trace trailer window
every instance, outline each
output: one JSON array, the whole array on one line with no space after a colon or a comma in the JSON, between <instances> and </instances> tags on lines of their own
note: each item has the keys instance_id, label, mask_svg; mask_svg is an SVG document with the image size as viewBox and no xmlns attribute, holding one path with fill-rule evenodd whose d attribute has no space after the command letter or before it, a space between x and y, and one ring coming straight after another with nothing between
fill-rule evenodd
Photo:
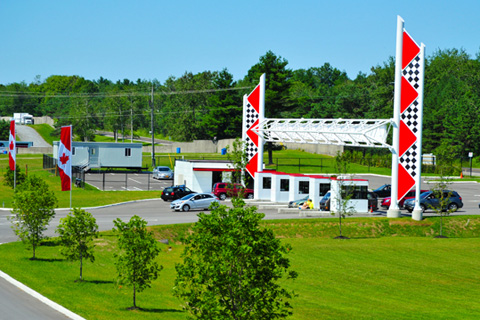
<instances>
[{"instance_id":1,"label":"trailer window","mask_svg":"<svg viewBox=\"0 0 480 320\"><path fill-rule=\"evenodd\" d=\"M131 148L125 148L125 155L126 157L130 157L131 155Z\"/></svg>"}]
</instances>

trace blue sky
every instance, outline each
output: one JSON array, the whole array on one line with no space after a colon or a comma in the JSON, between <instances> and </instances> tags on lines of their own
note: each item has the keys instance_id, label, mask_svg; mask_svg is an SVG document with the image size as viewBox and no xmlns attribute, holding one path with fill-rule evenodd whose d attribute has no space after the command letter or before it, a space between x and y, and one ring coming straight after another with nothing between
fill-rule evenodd
<instances>
[{"instance_id":1,"label":"blue sky","mask_svg":"<svg viewBox=\"0 0 480 320\"><path fill-rule=\"evenodd\" d=\"M405 20L405 28L417 43L425 43L427 57L438 49L464 48L473 58L480 52L480 0L449 1L439 0L325 1L321 0L231 1L203 1L85 0L81 1L61 0L2 0L0 4L0 28L2 35L0 50L0 85L24 81L31 84L38 74L42 81L51 75L78 75L91 80L102 77L115 81L123 79L159 80L163 83L169 76L179 77L186 72L218 71L226 67L236 80L243 78L251 67L269 50L288 60L290 69L319 67L327 62L354 78L360 72L369 73L372 66L380 65L395 54L395 38L397 14Z\"/></svg>"}]
</instances>

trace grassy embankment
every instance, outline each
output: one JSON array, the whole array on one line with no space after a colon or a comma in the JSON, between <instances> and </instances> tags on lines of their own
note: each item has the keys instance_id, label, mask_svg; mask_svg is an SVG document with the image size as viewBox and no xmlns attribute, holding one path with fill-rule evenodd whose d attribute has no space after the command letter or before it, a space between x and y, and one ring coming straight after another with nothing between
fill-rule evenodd
<instances>
[{"instance_id":1,"label":"grassy embankment","mask_svg":"<svg viewBox=\"0 0 480 320\"><path fill-rule=\"evenodd\" d=\"M290 254L291 268L300 274L294 282L281 281L282 285L294 290L299 295L293 301L293 319L478 319L480 315L480 217L450 217L445 220L444 233L452 237L448 239L437 239L432 237L438 230L438 218L428 218L420 222L402 219L370 218L347 218L344 223L344 233L353 239L347 240L336 240L332 238L337 235L337 223L335 219L284 220L262 221L263 225L273 229L278 238L294 247ZM174 266L181 261L180 254L184 248L179 239L189 232L190 224L151 227L158 239L170 239L171 245L160 244L162 251L157 261L165 267L151 288L137 295L137 304L143 309L136 311L126 311L132 304L132 288L116 286L114 282L115 271L113 254L117 250L115 236L110 232L103 233L96 241L96 262L84 264L84 282L75 282L79 275L78 262L67 262L59 253L59 247L54 239L37 249L37 261L29 260L32 251L19 242L0 245L0 269L35 290L88 319L186 319L188 315L181 310L181 302L173 296L172 289L176 275Z\"/></svg>"}]
</instances>

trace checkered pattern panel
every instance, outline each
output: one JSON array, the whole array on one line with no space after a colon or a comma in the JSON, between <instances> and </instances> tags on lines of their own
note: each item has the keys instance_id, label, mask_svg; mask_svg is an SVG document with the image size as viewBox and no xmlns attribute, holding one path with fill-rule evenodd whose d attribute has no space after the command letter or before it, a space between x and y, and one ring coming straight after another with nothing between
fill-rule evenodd
<instances>
[{"instance_id":1,"label":"checkered pattern panel","mask_svg":"<svg viewBox=\"0 0 480 320\"><path fill-rule=\"evenodd\" d=\"M419 160L420 162L419 152L417 152L418 148L418 142L417 140L399 159L399 161L406 170L410 175L411 177L415 178L416 174L416 170L418 166Z\"/></svg>"},{"instance_id":2,"label":"checkered pattern panel","mask_svg":"<svg viewBox=\"0 0 480 320\"><path fill-rule=\"evenodd\" d=\"M248 103L247 104L245 108L245 117L244 121L245 129L244 127L245 132L247 132L257 120L259 117L259 115L253 107ZM245 138L246 145L246 149L248 160L251 160L258 151L258 146L256 146L254 142L246 135L246 140Z\"/></svg>"},{"instance_id":3,"label":"checkered pattern panel","mask_svg":"<svg viewBox=\"0 0 480 320\"><path fill-rule=\"evenodd\" d=\"M402 113L400 117L401 119L412 132L419 138L418 135L420 132L420 127L421 123L419 121L419 112L418 99L415 99L413 103Z\"/></svg>"},{"instance_id":4,"label":"checkered pattern panel","mask_svg":"<svg viewBox=\"0 0 480 320\"><path fill-rule=\"evenodd\" d=\"M420 85L419 86L420 78L420 71L421 63L419 55L418 55L403 69L402 73L404 77L412 86L415 90L418 90Z\"/></svg>"}]
</instances>

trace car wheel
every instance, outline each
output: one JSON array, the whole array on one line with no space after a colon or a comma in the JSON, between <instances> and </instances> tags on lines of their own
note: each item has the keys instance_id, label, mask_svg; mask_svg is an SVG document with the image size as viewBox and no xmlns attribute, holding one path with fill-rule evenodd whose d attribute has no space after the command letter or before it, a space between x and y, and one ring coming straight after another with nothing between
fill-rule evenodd
<instances>
[{"instance_id":1,"label":"car wheel","mask_svg":"<svg viewBox=\"0 0 480 320\"><path fill-rule=\"evenodd\" d=\"M252 194L248 194L247 197L247 199L253 199L254 197L254 195Z\"/></svg>"},{"instance_id":2,"label":"car wheel","mask_svg":"<svg viewBox=\"0 0 480 320\"><path fill-rule=\"evenodd\" d=\"M410 213L412 213L413 210L412 209L408 209L406 210Z\"/></svg>"},{"instance_id":3,"label":"car wheel","mask_svg":"<svg viewBox=\"0 0 480 320\"><path fill-rule=\"evenodd\" d=\"M226 199L226 195L227 194L223 193L219 195L220 200L225 200Z\"/></svg>"},{"instance_id":4,"label":"car wheel","mask_svg":"<svg viewBox=\"0 0 480 320\"><path fill-rule=\"evenodd\" d=\"M455 203L451 203L450 205L449 203L448 210L454 212L452 211L457 211L458 209L458 205Z\"/></svg>"},{"instance_id":5,"label":"car wheel","mask_svg":"<svg viewBox=\"0 0 480 320\"><path fill-rule=\"evenodd\" d=\"M422 213L425 213L426 209L426 206L423 204L421 204L420 207L422 211Z\"/></svg>"},{"instance_id":6,"label":"car wheel","mask_svg":"<svg viewBox=\"0 0 480 320\"><path fill-rule=\"evenodd\" d=\"M190 206L188 205L184 205L182 209L184 210L182 211L188 212L190 210Z\"/></svg>"}]
</instances>

